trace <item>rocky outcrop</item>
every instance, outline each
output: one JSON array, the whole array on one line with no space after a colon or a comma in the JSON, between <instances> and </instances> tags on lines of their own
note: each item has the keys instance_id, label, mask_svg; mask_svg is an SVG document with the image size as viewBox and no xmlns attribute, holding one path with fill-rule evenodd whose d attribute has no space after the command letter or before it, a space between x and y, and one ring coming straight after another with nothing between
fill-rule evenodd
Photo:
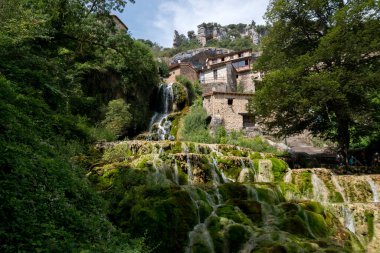
<instances>
[{"instance_id":1,"label":"rocky outcrop","mask_svg":"<svg viewBox=\"0 0 380 253\"><path fill-rule=\"evenodd\" d=\"M207 58L213 57L217 55L227 54L232 52L232 50L221 48L205 47L207 48L201 48L190 50L176 54L171 58L170 65L176 64L180 62L187 62L192 64L196 69L200 69L204 65Z\"/></svg>"},{"instance_id":2,"label":"rocky outcrop","mask_svg":"<svg viewBox=\"0 0 380 253\"><path fill-rule=\"evenodd\" d=\"M234 39L234 35L229 35L231 30L230 26L222 26L216 23L203 23L198 26L197 39L202 46L206 45L207 41L212 40L220 40L230 37L228 38ZM254 23L250 24L247 24L239 30L239 36L244 37L251 37L253 45L258 45L260 41L261 36L258 32Z\"/></svg>"},{"instance_id":3,"label":"rocky outcrop","mask_svg":"<svg viewBox=\"0 0 380 253\"><path fill-rule=\"evenodd\" d=\"M367 243L358 240L356 234L335 217L336 212L333 208L327 209L315 201L310 201L312 194L304 198L296 198L298 189L296 176L290 174L287 164L270 154L254 152L253 150L229 145L225 145L162 141L158 142L135 141L99 144L102 155L101 162L93 166L87 177L110 203L110 218L118 227L134 236L147 236L157 252L364 252L363 244ZM367 217L371 228L377 226L376 216L369 213ZM304 189L312 187L311 181L306 180ZM375 238L374 229L369 232ZM322 171L316 174L327 174Z\"/></svg>"}]
</instances>

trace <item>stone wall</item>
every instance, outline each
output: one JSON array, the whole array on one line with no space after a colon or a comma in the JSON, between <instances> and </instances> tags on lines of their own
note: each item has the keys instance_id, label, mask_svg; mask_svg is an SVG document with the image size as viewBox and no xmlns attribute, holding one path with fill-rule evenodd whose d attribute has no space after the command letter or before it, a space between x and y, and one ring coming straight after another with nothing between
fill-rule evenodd
<instances>
[{"instance_id":1,"label":"stone wall","mask_svg":"<svg viewBox=\"0 0 380 253\"><path fill-rule=\"evenodd\" d=\"M221 65L223 66L212 68L214 69L208 69L204 70L204 82L205 84L214 83L225 83L226 85L227 79L227 70L226 65ZM214 70L218 71L217 72L217 76L218 77L214 78Z\"/></svg>"},{"instance_id":2,"label":"stone wall","mask_svg":"<svg viewBox=\"0 0 380 253\"><path fill-rule=\"evenodd\" d=\"M242 73L238 73L237 82L237 88L239 92L249 92L254 93L255 91L254 77L257 75L251 72L244 72Z\"/></svg>"},{"instance_id":3,"label":"stone wall","mask_svg":"<svg viewBox=\"0 0 380 253\"><path fill-rule=\"evenodd\" d=\"M184 76L192 82L194 82L198 80L198 74L196 70L190 66L186 64L181 64L180 67L180 75L182 75Z\"/></svg>"},{"instance_id":4,"label":"stone wall","mask_svg":"<svg viewBox=\"0 0 380 253\"><path fill-rule=\"evenodd\" d=\"M227 92L226 88L226 84L223 82L214 82L216 83L212 83L202 84L202 93L205 94L210 93L214 91L219 92Z\"/></svg>"},{"instance_id":5,"label":"stone wall","mask_svg":"<svg viewBox=\"0 0 380 253\"><path fill-rule=\"evenodd\" d=\"M251 94L233 93L225 93L213 92L213 93L206 95L203 100L203 106L206 110L209 115L213 118L215 117L223 120L223 124L227 131L236 130L238 131L243 129L243 116L240 114L246 114L247 112L246 107L248 100L251 96Z\"/></svg>"},{"instance_id":6,"label":"stone wall","mask_svg":"<svg viewBox=\"0 0 380 253\"><path fill-rule=\"evenodd\" d=\"M170 76L167 78L165 80L166 83L173 83L177 80L176 79L175 77L179 75L180 75L181 71L179 65L178 67L170 70Z\"/></svg>"},{"instance_id":7,"label":"stone wall","mask_svg":"<svg viewBox=\"0 0 380 253\"><path fill-rule=\"evenodd\" d=\"M194 82L198 80L198 72L192 67L189 64L185 63L182 64L182 63L177 66L171 69L170 70L170 76L167 78L165 80L166 83L172 83L176 82L176 76L180 75L184 76L192 82Z\"/></svg>"}]
</instances>

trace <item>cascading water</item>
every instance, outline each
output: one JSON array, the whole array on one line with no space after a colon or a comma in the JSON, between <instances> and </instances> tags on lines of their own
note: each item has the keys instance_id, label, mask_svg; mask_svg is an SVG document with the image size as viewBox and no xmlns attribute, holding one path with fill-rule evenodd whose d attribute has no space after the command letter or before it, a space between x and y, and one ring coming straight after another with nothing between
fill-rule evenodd
<instances>
[{"instance_id":1,"label":"cascading water","mask_svg":"<svg viewBox=\"0 0 380 253\"><path fill-rule=\"evenodd\" d=\"M355 233L355 225L353 217L351 212L347 207L343 207L344 220L344 224L347 229L354 233Z\"/></svg>"},{"instance_id":2,"label":"cascading water","mask_svg":"<svg viewBox=\"0 0 380 253\"><path fill-rule=\"evenodd\" d=\"M159 88L159 93L160 105L157 110L152 117L150 123L149 128L149 132L158 134L158 140L164 140L166 139L173 140L176 138L170 134L171 122L168 118L168 114L173 111L173 105L174 97L173 92L172 83L168 84L161 84Z\"/></svg>"},{"instance_id":3,"label":"cascading water","mask_svg":"<svg viewBox=\"0 0 380 253\"><path fill-rule=\"evenodd\" d=\"M343 189L339 183L339 182L336 175L333 174L331 177L333 183L335 187L341 195L343 199L344 202L347 202L347 199L343 190Z\"/></svg>"},{"instance_id":4,"label":"cascading water","mask_svg":"<svg viewBox=\"0 0 380 253\"><path fill-rule=\"evenodd\" d=\"M313 189L313 195L314 199L320 202L324 203L328 202L329 192L328 188L326 186L320 178L314 173L312 173L312 177L311 177Z\"/></svg>"},{"instance_id":5,"label":"cascading water","mask_svg":"<svg viewBox=\"0 0 380 253\"><path fill-rule=\"evenodd\" d=\"M246 167L243 160L241 158L240 160L242 167L242 169L239 174L238 181L239 182L243 183L248 181L249 183L250 176L248 168Z\"/></svg>"},{"instance_id":6,"label":"cascading water","mask_svg":"<svg viewBox=\"0 0 380 253\"><path fill-rule=\"evenodd\" d=\"M288 170L284 177L284 182L287 183L291 183L292 181L292 171L293 170L289 169Z\"/></svg>"},{"instance_id":7,"label":"cascading water","mask_svg":"<svg viewBox=\"0 0 380 253\"><path fill-rule=\"evenodd\" d=\"M372 179L371 177L367 176L367 181L369 184L371 188L373 196L373 202L377 203L378 201L379 203L379 198L377 185L375 183Z\"/></svg>"}]
</instances>

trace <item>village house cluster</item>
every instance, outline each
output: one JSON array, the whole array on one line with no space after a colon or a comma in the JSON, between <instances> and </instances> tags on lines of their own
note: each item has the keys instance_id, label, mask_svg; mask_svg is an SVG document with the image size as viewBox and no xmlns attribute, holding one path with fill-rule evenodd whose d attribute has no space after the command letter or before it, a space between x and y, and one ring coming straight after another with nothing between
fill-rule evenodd
<instances>
[{"instance_id":1,"label":"village house cluster","mask_svg":"<svg viewBox=\"0 0 380 253\"><path fill-rule=\"evenodd\" d=\"M255 131L255 124L252 117L247 110L247 106L248 102L255 90L255 81L262 79L262 73L252 70L252 64L260 54L249 49L237 52L233 52L212 56L206 59L203 66L197 68L192 65L191 61L185 62L178 62L170 66L170 76L166 80L167 83L175 82L175 76L182 75L193 81L199 80L201 85L203 94L203 106L211 118L211 129L216 129L216 127L221 125L225 127L227 131L238 130Z\"/></svg>"}]
</instances>

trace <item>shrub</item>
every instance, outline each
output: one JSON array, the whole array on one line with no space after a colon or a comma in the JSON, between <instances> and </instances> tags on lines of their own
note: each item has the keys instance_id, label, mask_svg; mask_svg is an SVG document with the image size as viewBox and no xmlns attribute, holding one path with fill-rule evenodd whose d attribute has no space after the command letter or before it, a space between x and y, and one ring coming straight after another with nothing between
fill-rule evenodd
<instances>
[{"instance_id":1,"label":"shrub","mask_svg":"<svg viewBox=\"0 0 380 253\"><path fill-rule=\"evenodd\" d=\"M131 121L131 114L129 111L130 106L122 99L117 99L115 100L111 100L108 105L107 108L105 119L102 121L102 125L108 130L113 133L113 134L118 135L122 134L122 132L128 125Z\"/></svg>"}]
</instances>

